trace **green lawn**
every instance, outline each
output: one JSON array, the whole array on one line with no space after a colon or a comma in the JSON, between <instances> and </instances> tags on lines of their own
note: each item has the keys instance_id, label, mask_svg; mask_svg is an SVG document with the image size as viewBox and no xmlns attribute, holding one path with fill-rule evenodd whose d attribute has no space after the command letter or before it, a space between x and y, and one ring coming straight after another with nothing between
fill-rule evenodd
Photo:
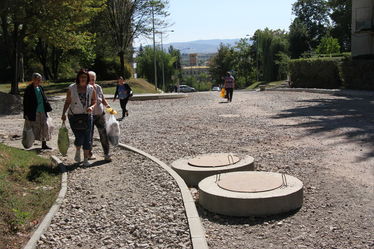
<instances>
[{"instance_id":1,"label":"green lawn","mask_svg":"<svg viewBox=\"0 0 374 249\"><path fill-rule=\"evenodd\" d=\"M27 233L31 231L33 225L37 224L50 208L54 202L60 189L61 179L58 167L53 166L50 160L37 156L36 152L26 151L12 148L0 143L0 239L0 244L5 248L19 248L23 242L17 233Z\"/></svg>"},{"instance_id":2,"label":"green lawn","mask_svg":"<svg viewBox=\"0 0 374 249\"><path fill-rule=\"evenodd\" d=\"M266 82L264 81L256 82L246 88L246 90L253 90L259 88L260 85L265 85L266 88L269 88L278 87L284 84L286 84L285 80L281 80L283 81Z\"/></svg>"},{"instance_id":3,"label":"green lawn","mask_svg":"<svg viewBox=\"0 0 374 249\"><path fill-rule=\"evenodd\" d=\"M143 79L130 79L128 81L135 94L150 93L156 93L158 92L154 89L154 85L150 84L150 83ZM42 85L48 95L62 95L66 93L68 86L73 83L71 82L54 83L48 82L43 82ZM96 83L101 85L105 94L114 94L115 91L116 81L101 81ZM7 93L10 91L10 84L0 84L0 91ZM28 83L20 83L19 87L22 95L24 90Z\"/></svg>"}]
</instances>

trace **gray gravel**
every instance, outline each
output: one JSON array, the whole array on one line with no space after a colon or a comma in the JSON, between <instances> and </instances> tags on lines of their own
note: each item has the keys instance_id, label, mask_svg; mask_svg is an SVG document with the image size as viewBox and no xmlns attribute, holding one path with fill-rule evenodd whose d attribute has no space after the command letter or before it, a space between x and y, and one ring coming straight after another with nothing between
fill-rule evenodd
<instances>
[{"instance_id":1,"label":"gray gravel","mask_svg":"<svg viewBox=\"0 0 374 249\"><path fill-rule=\"evenodd\" d=\"M185 99L132 102L128 103L129 115L121 124L122 131L121 140L153 155L168 163L180 158L204 153L229 152L254 156L257 169L294 175L304 182L304 205L299 211L279 216L260 218L233 218L210 213L197 206L206 232L209 245L212 249L253 248L374 248L374 110L371 95L342 95L278 92L236 92L232 104L221 103L217 93L195 93ZM151 200L165 199L164 211L155 211L161 218L157 224L168 224L164 231L172 231L176 226L184 236L173 232L182 243L189 243L185 221L181 216L181 201L173 201L173 194L169 195L176 186L165 192L165 197L153 196L147 181L149 169L154 164L130 153L118 151L116 157L129 158L122 164L104 165L87 169L77 169L69 174L71 185L82 189L70 189L67 200L70 204L78 202L78 209L65 203L60 215L56 217L57 227L48 232L49 237L60 226L68 226L58 232L57 242L53 242L53 236L43 242L60 243L65 238L62 248L76 247L81 242L83 247L129 248L130 241L141 244L150 243L154 239L138 239L126 221L139 219L139 223L153 231L158 228L155 222L140 221L149 211L141 213L141 203ZM163 241L147 247L166 246L179 249L178 243L170 245L165 235ZM167 180L161 180L152 190L168 188ZM167 220L170 213L179 215L175 225ZM2 130L15 125L2 118L3 123ZM167 213L167 208L177 203L179 208ZM92 208L105 204L105 212ZM93 237L94 244L90 244L88 237ZM112 242L105 246L107 236ZM64 215L75 218L64 220ZM191 189L197 199L196 190ZM126 217L119 216L130 212ZM147 166L139 167L143 162ZM93 194L97 198L89 199ZM119 108L115 102L114 107ZM160 172L163 177L168 177Z\"/></svg>"},{"instance_id":2,"label":"gray gravel","mask_svg":"<svg viewBox=\"0 0 374 249\"><path fill-rule=\"evenodd\" d=\"M326 94L265 92L235 92L233 104L219 103L218 93L203 93L191 94L188 99L138 102L129 102L130 116L122 122L122 141L139 148L169 163L179 158L203 153L224 152L232 152L255 157L257 169L276 172L283 172L296 176L304 182L304 206L298 211L280 216L261 218L232 218L210 213L198 206L207 235L209 246L215 248L374 248L374 155L373 144L374 134L372 97L335 96Z\"/></svg>"},{"instance_id":3,"label":"gray gravel","mask_svg":"<svg viewBox=\"0 0 374 249\"><path fill-rule=\"evenodd\" d=\"M67 195L58 213L54 218L50 227L38 244L38 248L191 248L188 227L179 189L173 179L160 169L158 165L147 159L134 153L115 149L112 163L104 164L100 161L96 162L89 168L77 168L69 165L68 186Z\"/></svg>"}]
</instances>

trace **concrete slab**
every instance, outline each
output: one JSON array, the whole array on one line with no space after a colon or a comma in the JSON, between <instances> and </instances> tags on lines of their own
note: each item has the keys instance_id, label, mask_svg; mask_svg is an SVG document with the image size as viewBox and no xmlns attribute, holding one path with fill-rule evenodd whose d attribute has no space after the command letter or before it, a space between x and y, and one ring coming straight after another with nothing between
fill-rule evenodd
<instances>
[{"instance_id":1,"label":"concrete slab","mask_svg":"<svg viewBox=\"0 0 374 249\"><path fill-rule=\"evenodd\" d=\"M217 176L213 175L203 180L199 184L199 202L203 207L211 212L231 216L268 216L287 212L301 208L303 201L303 183L295 177L286 174L287 185L273 190L261 192L246 193L226 190L218 186L217 181ZM283 174L267 172L231 172L229 173L221 174L221 179L225 179L227 177L238 176L242 174L247 174L248 181L251 181L251 179L271 176L281 178Z\"/></svg>"},{"instance_id":2,"label":"concrete slab","mask_svg":"<svg viewBox=\"0 0 374 249\"><path fill-rule=\"evenodd\" d=\"M243 156L237 163L226 166L220 167L200 167L190 166L189 161L193 158L184 158L174 161L171 165L172 169L180 175L189 187L196 187L200 181L207 177L221 173L231 172L238 171L250 171L254 170L254 158L250 156ZM205 155L213 156L217 155L217 153L210 154Z\"/></svg>"}]
</instances>

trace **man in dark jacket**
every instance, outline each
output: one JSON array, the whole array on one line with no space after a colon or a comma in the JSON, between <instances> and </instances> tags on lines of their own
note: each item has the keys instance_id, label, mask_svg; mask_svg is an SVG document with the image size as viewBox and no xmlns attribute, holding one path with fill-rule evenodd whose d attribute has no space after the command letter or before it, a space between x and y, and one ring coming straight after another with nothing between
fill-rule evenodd
<instances>
[{"instance_id":1,"label":"man in dark jacket","mask_svg":"<svg viewBox=\"0 0 374 249\"><path fill-rule=\"evenodd\" d=\"M38 73L34 73L32 76L32 83L26 87L23 100L23 104L25 124L25 128L32 128L34 134L35 140L42 141L42 149L52 149L48 147L46 142L51 139L51 126L50 128L47 121L48 117L47 113L52 111L51 105L50 105L42 87L41 88L40 84L42 80L42 76Z\"/></svg>"}]
</instances>

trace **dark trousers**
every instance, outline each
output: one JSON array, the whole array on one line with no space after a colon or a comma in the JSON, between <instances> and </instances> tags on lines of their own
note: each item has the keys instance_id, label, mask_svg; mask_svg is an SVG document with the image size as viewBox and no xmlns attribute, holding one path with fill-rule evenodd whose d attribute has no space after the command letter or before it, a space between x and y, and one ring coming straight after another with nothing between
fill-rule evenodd
<instances>
[{"instance_id":1,"label":"dark trousers","mask_svg":"<svg viewBox=\"0 0 374 249\"><path fill-rule=\"evenodd\" d=\"M126 107L128 102L129 98L124 98L126 99L120 99L120 103L122 111L122 117L125 117L125 114L127 111Z\"/></svg>"},{"instance_id":2,"label":"dark trousers","mask_svg":"<svg viewBox=\"0 0 374 249\"><path fill-rule=\"evenodd\" d=\"M108 136L106 130L106 125L105 114L102 115L94 115L93 118L93 123L94 125L92 129L92 137L91 141L93 141L94 127L95 126L96 126L99 133L100 139L105 156L109 154L109 141Z\"/></svg>"},{"instance_id":3,"label":"dark trousers","mask_svg":"<svg viewBox=\"0 0 374 249\"><path fill-rule=\"evenodd\" d=\"M233 88L225 88L228 101L231 102L232 101L233 93Z\"/></svg>"}]
</instances>

